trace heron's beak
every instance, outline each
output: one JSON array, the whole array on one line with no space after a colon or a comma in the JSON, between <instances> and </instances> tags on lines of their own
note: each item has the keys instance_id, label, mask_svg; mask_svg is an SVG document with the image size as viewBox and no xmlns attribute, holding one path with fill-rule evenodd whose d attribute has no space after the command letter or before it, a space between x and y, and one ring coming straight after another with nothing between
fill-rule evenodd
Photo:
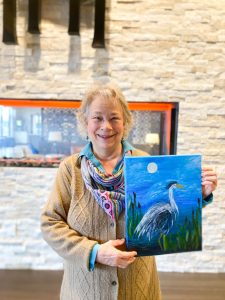
<instances>
[{"instance_id":1,"label":"heron's beak","mask_svg":"<svg viewBox=\"0 0 225 300\"><path fill-rule=\"evenodd\" d=\"M184 186L180 184L175 185L179 188L184 188Z\"/></svg>"}]
</instances>

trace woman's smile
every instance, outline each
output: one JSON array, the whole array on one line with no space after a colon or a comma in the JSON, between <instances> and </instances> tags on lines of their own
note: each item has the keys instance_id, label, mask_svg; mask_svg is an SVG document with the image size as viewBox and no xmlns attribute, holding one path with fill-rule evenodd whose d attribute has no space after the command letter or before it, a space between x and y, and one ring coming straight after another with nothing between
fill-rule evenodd
<instances>
[{"instance_id":1,"label":"woman's smile","mask_svg":"<svg viewBox=\"0 0 225 300\"><path fill-rule=\"evenodd\" d=\"M115 137L116 134L111 135L107 135L97 134L97 136L101 138L106 140L111 138Z\"/></svg>"}]
</instances>

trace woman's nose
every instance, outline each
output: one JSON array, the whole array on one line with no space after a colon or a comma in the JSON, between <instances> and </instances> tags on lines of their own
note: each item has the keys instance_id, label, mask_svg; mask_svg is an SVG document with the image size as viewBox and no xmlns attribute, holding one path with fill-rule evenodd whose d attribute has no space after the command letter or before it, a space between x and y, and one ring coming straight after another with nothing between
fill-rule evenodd
<instances>
[{"instance_id":1,"label":"woman's nose","mask_svg":"<svg viewBox=\"0 0 225 300\"><path fill-rule=\"evenodd\" d=\"M112 127L110 121L106 120L105 119L102 123L102 129L112 129Z\"/></svg>"}]
</instances>

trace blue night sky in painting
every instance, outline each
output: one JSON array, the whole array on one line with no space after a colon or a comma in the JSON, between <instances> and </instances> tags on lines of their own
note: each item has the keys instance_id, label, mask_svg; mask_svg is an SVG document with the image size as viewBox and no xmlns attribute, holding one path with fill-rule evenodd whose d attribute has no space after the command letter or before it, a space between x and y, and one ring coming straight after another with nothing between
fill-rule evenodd
<instances>
[{"instance_id":1,"label":"blue night sky in painting","mask_svg":"<svg viewBox=\"0 0 225 300\"><path fill-rule=\"evenodd\" d=\"M182 223L187 216L191 217L192 209L198 206L197 200L202 198L201 189L201 155L173 155L169 156L162 156L130 157L125 157L125 184L126 202L128 201L128 195L131 195L134 191L136 194L136 201L140 203L143 214L146 213L149 208L156 203L163 202L169 203L169 198L167 186L171 181L177 181L184 188L177 188L173 190L174 198L178 208L179 214L176 220L176 223L171 230L171 232L175 232L177 230L177 226ZM126 223L128 221L127 210L126 212ZM126 207L127 209L128 203L126 203Z\"/></svg>"}]
</instances>

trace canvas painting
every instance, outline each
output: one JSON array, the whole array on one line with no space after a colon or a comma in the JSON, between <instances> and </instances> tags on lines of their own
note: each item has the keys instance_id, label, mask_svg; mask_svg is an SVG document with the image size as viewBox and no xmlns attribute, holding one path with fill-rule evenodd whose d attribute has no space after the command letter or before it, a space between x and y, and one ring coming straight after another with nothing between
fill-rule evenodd
<instances>
[{"instance_id":1,"label":"canvas painting","mask_svg":"<svg viewBox=\"0 0 225 300\"><path fill-rule=\"evenodd\" d=\"M202 250L202 201L201 178L201 155L170 155L164 156L125 157L125 216L126 246L127 250L137 250L138 256L157 255L182 252L197 251Z\"/></svg>"}]
</instances>

